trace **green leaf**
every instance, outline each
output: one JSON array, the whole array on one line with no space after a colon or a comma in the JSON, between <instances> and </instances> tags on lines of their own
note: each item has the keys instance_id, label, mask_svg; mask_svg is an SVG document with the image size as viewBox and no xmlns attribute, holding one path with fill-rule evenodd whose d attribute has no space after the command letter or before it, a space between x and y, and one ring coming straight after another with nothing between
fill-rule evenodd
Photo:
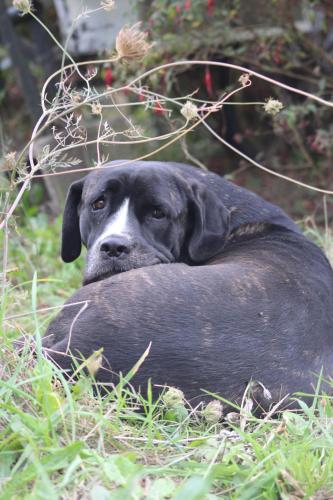
<instances>
[{"instance_id":1,"label":"green leaf","mask_svg":"<svg viewBox=\"0 0 333 500\"><path fill-rule=\"evenodd\" d=\"M1 453L0 458L0 478L3 479L9 477L10 475L11 468L17 457L17 454L11 453Z\"/></svg>"},{"instance_id":2,"label":"green leaf","mask_svg":"<svg viewBox=\"0 0 333 500\"><path fill-rule=\"evenodd\" d=\"M147 496L147 500L161 500L166 498L170 498L174 492L176 485L174 481L170 479L166 478L161 478L154 481L150 488Z\"/></svg>"},{"instance_id":3,"label":"green leaf","mask_svg":"<svg viewBox=\"0 0 333 500\"><path fill-rule=\"evenodd\" d=\"M142 469L141 465L135 463L128 458L124 456L120 455L114 455L107 458L103 464L103 469L105 474L109 480L117 485L121 485L125 486L128 480L133 477Z\"/></svg>"},{"instance_id":4,"label":"green leaf","mask_svg":"<svg viewBox=\"0 0 333 500\"><path fill-rule=\"evenodd\" d=\"M112 498L111 494L107 489L100 485L95 485L90 492L90 499L93 500L111 500Z\"/></svg>"},{"instance_id":5,"label":"green leaf","mask_svg":"<svg viewBox=\"0 0 333 500\"><path fill-rule=\"evenodd\" d=\"M172 500L203 500L208 493L211 486L212 480L211 478L207 477L193 476L184 483L177 491Z\"/></svg>"},{"instance_id":6,"label":"green leaf","mask_svg":"<svg viewBox=\"0 0 333 500\"><path fill-rule=\"evenodd\" d=\"M188 412L184 405L178 405L174 407L165 412L165 419L170 421L177 422L183 422L188 416Z\"/></svg>"},{"instance_id":7,"label":"green leaf","mask_svg":"<svg viewBox=\"0 0 333 500\"><path fill-rule=\"evenodd\" d=\"M43 475L64 469L70 465L74 459L78 456L85 446L83 442L78 441L63 448L57 449L50 449L48 454L43 456L37 463L30 463L21 471L15 474L9 482L5 486L2 493L1 499L13 498L14 494L18 495L26 483L39 479L39 470L43 470Z\"/></svg>"}]
</instances>

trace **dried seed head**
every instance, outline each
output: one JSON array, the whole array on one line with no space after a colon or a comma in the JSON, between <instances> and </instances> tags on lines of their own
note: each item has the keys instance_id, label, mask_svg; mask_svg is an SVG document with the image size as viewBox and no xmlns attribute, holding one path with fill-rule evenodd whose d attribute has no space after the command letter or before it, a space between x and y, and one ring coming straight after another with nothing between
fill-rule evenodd
<instances>
[{"instance_id":1,"label":"dried seed head","mask_svg":"<svg viewBox=\"0 0 333 500\"><path fill-rule=\"evenodd\" d=\"M240 421L240 414L236 412L229 412L226 416L226 420L230 423L236 425L238 425Z\"/></svg>"},{"instance_id":2,"label":"dried seed head","mask_svg":"<svg viewBox=\"0 0 333 500\"><path fill-rule=\"evenodd\" d=\"M76 104L81 102L82 98L80 93L78 92L73 91L70 96L73 104Z\"/></svg>"},{"instance_id":3,"label":"dried seed head","mask_svg":"<svg viewBox=\"0 0 333 500\"><path fill-rule=\"evenodd\" d=\"M171 408L175 407L184 403L184 395L182 391L174 387L170 387L165 393L162 398L162 400L166 407Z\"/></svg>"},{"instance_id":4,"label":"dried seed head","mask_svg":"<svg viewBox=\"0 0 333 500\"><path fill-rule=\"evenodd\" d=\"M22 15L24 15L31 12L32 8L32 2L29 0L13 0L12 5L17 9L21 11Z\"/></svg>"},{"instance_id":5,"label":"dried seed head","mask_svg":"<svg viewBox=\"0 0 333 500\"><path fill-rule=\"evenodd\" d=\"M102 106L99 101L92 103L91 108L93 114L96 115L101 115L102 111Z\"/></svg>"},{"instance_id":6,"label":"dried seed head","mask_svg":"<svg viewBox=\"0 0 333 500\"><path fill-rule=\"evenodd\" d=\"M238 80L241 84L244 87L249 85L250 83L251 85L250 75L249 73L245 73L240 76Z\"/></svg>"},{"instance_id":7,"label":"dried seed head","mask_svg":"<svg viewBox=\"0 0 333 500\"><path fill-rule=\"evenodd\" d=\"M7 153L4 157L4 163L2 167L0 170L6 171L10 171L15 169L16 167L16 155L17 153L15 151Z\"/></svg>"},{"instance_id":8,"label":"dried seed head","mask_svg":"<svg viewBox=\"0 0 333 500\"><path fill-rule=\"evenodd\" d=\"M283 104L278 100L270 97L264 105L264 110L269 114L274 116L275 115L280 112L283 108Z\"/></svg>"},{"instance_id":9,"label":"dried seed head","mask_svg":"<svg viewBox=\"0 0 333 500\"><path fill-rule=\"evenodd\" d=\"M149 44L146 40L148 34L139 30L140 23L137 23L131 27L125 25L120 31L116 39L116 49L119 57L127 62L132 61L141 61L145 56L153 44Z\"/></svg>"},{"instance_id":10,"label":"dried seed head","mask_svg":"<svg viewBox=\"0 0 333 500\"><path fill-rule=\"evenodd\" d=\"M183 106L180 111L187 121L190 121L195 119L198 118L198 109L196 105L190 101L186 101L186 102Z\"/></svg>"},{"instance_id":11,"label":"dried seed head","mask_svg":"<svg viewBox=\"0 0 333 500\"><path fill-rule=\"evenodd\" d=\"M115 1L113 0L105 0L100 3L102 4L100 4L103 9L107 11L112 11L115 7Z\"/></svg>"},{"instance_id":12,"label":"dried seed head","mask_svg":"<svg viewBox=\"0 0 333 500\"><path fill-rule=\"evenodd\" d=\"M223 406L220 401L216 400L212 400L214 401L209 402L206 407L202 410L202 414L206 421L210 424L216 424L221 420L223 413Z\"/></svg>"}]
</instances>

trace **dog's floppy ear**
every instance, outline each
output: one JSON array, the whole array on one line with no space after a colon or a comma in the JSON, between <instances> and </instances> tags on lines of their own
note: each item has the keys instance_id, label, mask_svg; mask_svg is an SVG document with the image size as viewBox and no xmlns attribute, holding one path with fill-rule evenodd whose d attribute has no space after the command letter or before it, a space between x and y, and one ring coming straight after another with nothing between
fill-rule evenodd
<instances>
[{"instance_id":1,"label":"dog's floppy ear","mask_svg":"<svg viewBox=\"0 0 333 500\"><path fill-rule=\"evenodd\" d=\"M204 262L213 257L221 251L228 235L230 224L230 212L221 201L216 193L200 184L196 184L192 186L192 192L190 196L189 216L191 225L188 243L188 254L191 260L196 263Z\"/></svg>"},{"instance_id":2,"label":"dog's floppy ear","mask_svg":"<svg viewBox=\"0 0 333 500\"><path fill-rule=\"evenodd\" d=\"M80 180L71 184L68 192L63 216L62 233L62 238L61 255L64 262L72 262L81 254L81 239L79 223L78 206L81 199L82 191L84 180Z\"/></svg>"}]
</instances>

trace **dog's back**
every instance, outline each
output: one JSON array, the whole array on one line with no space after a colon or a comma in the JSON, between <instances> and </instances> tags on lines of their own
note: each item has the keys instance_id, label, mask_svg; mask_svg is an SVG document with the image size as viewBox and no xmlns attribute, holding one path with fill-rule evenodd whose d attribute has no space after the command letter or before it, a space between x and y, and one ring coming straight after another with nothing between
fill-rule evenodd
<instances>
[{"instance_id":1,"label":"dog's back","mask_svg":"<svg viewBox=\"0 0 333 500\"><path fill-rule=\"evenodd\" d=\"M100 347L104 348L105 364L96 377L103 382L115 381L107 367L111 367L113 373L129 371L152 341L150 353L132 382L137 387L145 388L150 377L158 385L174 385L180 387L188 398L198 396L203 388L231 399L239 398L251 378L265 385L276 401L285 394L299 391L312 393L317 376L323 367L325 376L333 376L333 272L322 251L301 235L281 228L263 228L261 233L246 239L241 235L230 241L222 255L208 266L188 266L184 264L167 264L133 270L84 287L73 296L69 302L88 302L87 308L75 319L82 305L65 308L49 327L45 345L56 351L65 351L68 346L74 354L80 353L87 357ZM49 352L56 362L65 368L71 367L70 358Z\"/></svg>"}]
</instances>

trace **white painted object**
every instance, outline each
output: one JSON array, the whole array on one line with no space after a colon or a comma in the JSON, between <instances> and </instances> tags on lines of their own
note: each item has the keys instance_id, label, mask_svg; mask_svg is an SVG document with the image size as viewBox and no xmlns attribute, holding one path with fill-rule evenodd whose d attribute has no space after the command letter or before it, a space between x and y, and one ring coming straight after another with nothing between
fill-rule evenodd
<instances>
[{"instance_id":1,"label":"white painted object","mask_svg":"<svg viewBox=\"0 0 333 500\"><path fill-rule=\"evenodd\" d=\"M70 53L75 56L89 54L95 54L105 50L112 50L115 45L115 40L118 33L125 24L133 24L139 19L136 11L133 7L133 1L129 0L116 0L114 9L107 11L103 9L99 10L90 14L88 12L98 8L102 5L100 0L54 0L54 4L57 12L63 44L71 30L73 23L80 16L78 20L75 24L76 28L70 40L68 47ZM88 11L87 15L79 15Z\"/></svg>"}]
</instances>

